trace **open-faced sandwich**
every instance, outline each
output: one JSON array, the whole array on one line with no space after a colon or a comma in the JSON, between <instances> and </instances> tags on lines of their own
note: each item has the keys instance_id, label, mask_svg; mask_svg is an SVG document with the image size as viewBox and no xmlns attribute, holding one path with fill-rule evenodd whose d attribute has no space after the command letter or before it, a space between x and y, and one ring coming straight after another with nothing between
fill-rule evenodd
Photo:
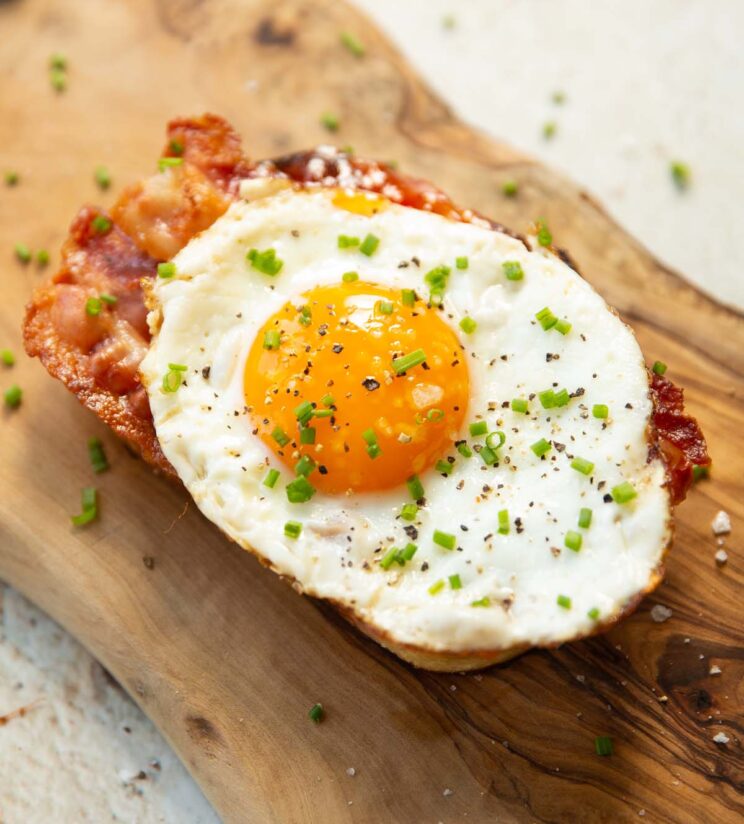
<instances>
[{"instance_id":1,"label":"open-faced sandwich","mask_svg":"<svg viewBox=\"0 0 744 824\"><path fill-rule=\"evenodd\" d=\"M328 147L265 162L248 161L232 128L210 115L171 122L158 173L124 192L110 214L86 207L73 222L59 274L36 292L25 319L26 348L156 469L182 481L200 508L225 534L293 583L297 590L330 601L367 633L407 661L436 670L466 670L502 661L530 647L552 646L603 630L628 613L659 583L672 533L672 506L684 498L695 466L709 463L703 436L659 363L649 371L632 332L554 247L544 225L527 240L455 204L433 186Z\"/></svg>"}]
</instances>

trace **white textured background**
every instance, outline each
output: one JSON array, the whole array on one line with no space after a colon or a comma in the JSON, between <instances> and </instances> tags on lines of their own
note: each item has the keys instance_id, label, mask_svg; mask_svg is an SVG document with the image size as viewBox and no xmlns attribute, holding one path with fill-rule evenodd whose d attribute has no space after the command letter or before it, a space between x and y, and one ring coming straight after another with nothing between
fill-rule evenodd
<instances>
[{"instance_id":1,"label":"white textured background","mask_svg":"<svg viewBox=\"0 0 744 824\"><path fill-rule=\"evenodd\" d=\"M657 255L720 299L744 307L744 245L740 239L744 210L744 1L732 0L426 0L356 0L384 28L427 79L464 119L535 155L573 177L601 199L613 214ZM107 821L180 824L212 824L217 818L156 730L95 661L61 629L12 590L0 587L0 715L37 700L27 715L0 726L0 820L6 824L56 824ZM692 170L692 184L686 192L676 191L668 171L671 159L685 160ZM544 123L554 120L557 134L548 142L541 136ZM552 92L560 90L567 96L562 106L551 102ZM447 14L455 16L452 29L442 25Z\"/></svg>"}]
</instances>

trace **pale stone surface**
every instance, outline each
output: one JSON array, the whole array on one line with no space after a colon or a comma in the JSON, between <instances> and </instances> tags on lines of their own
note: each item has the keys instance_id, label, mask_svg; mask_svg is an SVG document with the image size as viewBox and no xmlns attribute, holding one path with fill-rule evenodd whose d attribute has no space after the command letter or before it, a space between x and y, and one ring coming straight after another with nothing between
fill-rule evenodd
<instances>
[{"instance_id":1,"label":"pale stone surface","mask_svg":"<svg viewBox=\"0 0 744 824\"><path fill-rule=\"evenodd\" d=\"M744 21L744 5L737 0L564 0L521 2L510 0L407 0L357 0L389 33L433 85L466 120L558 167L598 196L622 223L654 252L720 298L744 306L744 246L737 242L741 193L744 189L744 52L740 45ZM218 819L165 742L137 708L73 639L15 592L2 587L2 627L0 638L0 715L37 700L42 703L0 729L0 819L6 824L29 824L108 821L180 824L214 824ZM677 192L668 173L671 159L681 159L691 166L693 181L686 193ZM543 125L554 120L556 133L549 142L542 137ZM550 101L557 89L567 96L562 106ZM441 24L446 14L454 14L454 29ZM729 739L721 733L712 740L725 744Z\"/></svg>"}]
</instances>

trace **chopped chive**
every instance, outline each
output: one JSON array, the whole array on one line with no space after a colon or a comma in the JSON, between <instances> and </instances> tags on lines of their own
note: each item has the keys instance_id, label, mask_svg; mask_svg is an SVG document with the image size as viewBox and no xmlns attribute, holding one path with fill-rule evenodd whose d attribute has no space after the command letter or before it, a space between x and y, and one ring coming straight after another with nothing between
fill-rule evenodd
<instances>
[{"instance_id":1,"label":"chopped chive","mask_svg":"<svg viewBox=\"0 0 744 824\"><path fill-rule=\"evenodd\" d=\"M578 526L585 529L589 528L591 524L593 511L589 508L581 508L580 511L578 521Z\"/></svg>"},{"instance_id":2,"label":"chopped chive","mask_svg":"<svg viewBox=\"0 0 744 824\"><path fill-rule=\"evenodd\" d=\"M458 270L465 270L469 268L469 260L467 256L460 256L455 259L455 265Z\"/></svg>"},{"instance_id":3,"label":"chopped chive","mask_svg":"<svg viewBox=\"0 0 744 824\"><path fill-rule=\"evenodd\" d=\"M524 271L519 261L505 261L502 265L503 272L508 281L521 281L524 277Z\"/></svg>"},{"instance_id":4,"label":"chopped chive","mask_svg":"<svg viewBox=\"0 0 744 824\"><path fill-rule=\"evenodd\" d=\"M96 437L92 437L88 439L88 447L89 459L94 472L98 474L108 469L109 465L104 450L103 445L100 439Z\"/></svg>"},{"instance_id":5,"label":"chopped chive","mask_svg":"<svg viewBox=\"0 0 744 824\"><path fill-rule=\"evenodd\" d=\"M175 363L168 363L169 369L180 372L186 372L188 368L186 365Z\"/></svg>"},{"instance_id":6,"label":"chopped chive","mask_svg":"<svg viewBox=\"0 0 744 824\"><path fill-rule=\"evenodd\" d=\"M402 556L405 561L408 561L412 559L416 553L418 548L415 544L409 542L404 548L401 552Z\"/></svg>"},{"instance_id":7,"label":"chopped chive","mask_svg":"<svg viewBox=\"0 0 744 824\"><path fill-rule=\"evenodd\" d=\"M314 409L313 404L309 401L303 401L295 407L294 412L296 418L303 426L313 417Z\"/></svg>"},{"instance_id":8,"label":"chopped chive","mask_svg":"<svg viewBox=\"0 0 744 824\"><path fill-rule=\"evenodd\" d=\"M175 263L171 262L160 262L157 266L157 271L158 277L166 279L173 277L176 273L176 267Z\"/></svg>"},{"instance_id":9,"label":"chopped chive","mask_svg":"<svg viewBox=\"0 0 744 824\"><path fill-rule=\"evenodd\" d=\"M418 349L406 355L392 359L392 365L397 375L402 375L410 369L425 362L426 358L426 352L422 349Z\"/></svg>"},{"instance_id":10,"label":"chopped chive","mask_svg":"<svg viewBox=\"0 0 744 824\"><path fill-rule=\"evenodd\" d=\"M432 539L434 543L448 550L454 550L456 546L456 535L448 533L435 529L433 535Z\"/></svg>"},{"instance_id":11,"label":"chopped chive","mask_svg":"<svg viewBox=\"0 0 744 824\"><path fill-rule=\"evenodd\" d=\"M600 611L598 607L593 607L587 612L587 616L592 620L596 621L600 615Z\"/></svg>"},{"instance_id":12,"label":"chopped chive","mask_svg":"<svg viewBox=\"0 0 744 824\"><path fill-rule=\"evenodd\" d=\"M571 462L571 467L578 472L587 476L591 474L594 469L594 463L581 457L575 457Z\"/></svg>"},{"instance_id":13,"label":"chopped chive","mask_svg":"<svg viewBox=\"0 0 744 824\"><path fill-rule=\"evenodd\" d=\"M537 231L537 240L539 245L543 247L547 247L551 245L553 240L552 235L548 228L546 223L542 220L538 220L536 225Z\"/></svg>"},{"instance_id":14,"label":"chopped chive","mask_svg":"<svg viewBox=\"0 0 744 824\"><path fill-rule=\"evenodd\" d=\"M160 172L164 172L166 169L181 166L184 162L182 157L161 157L158 161L158 168Z\"/></svg>"},{"instance_id":15,"label":"chopped chive","mask_svg":"<svg viewBox=\"0 0 744 824\"><path fill-rule=\"evenodd\" d=\"M542 438L531 445L530 448L537 457L541 457L551 450L552 446L550 442L543 438Z\"/></svg>"},{"instance_id":16,"label":"chopped chive","mask_svg":"<svg viewBox=\"0 0 744 824\"><path fill-rule=\"evenodd\" d=\"M99 166L95 169L94 176L95 181L102 190L106 190L110 187L112 180L109 172L105 166Z\"/></svg>"},{"instance_id":17,"label":"chopped chive","mask_svg":"<svg viewBox=\"0 0 744 824\"><path fill-rule=\"evenodd\" d=\"M690 167L686 163L679 161L673 161L670 165L670 171L673 181L678 188L678 189L682 191L688 188L691 180L691 174Z\"/></svg>"},{"instance_id":18,"label":"chopped chive","mask_svg":"<svg viewBox=\"0 0 744 824\"><path fill-rule=\"evenodd\" d=\"M453 471L455 465L445 460L439 459L435 464L435 470L440 473L444 475L449 476Z\"/></svg>"},{"instance_id":19,"label":"chopped chive","mask_svg":"<svg viewBox=\"0 0 744 824\"><path fill-rule=\"evenodd\" d=\"M323 707L320 703L316 703L310 710L308 714L310 719L315 723L319 723L323 720L324 716L324 711Z\"/></svg>"},{"instance_id":20,"label":"chopped chive","mask_svg":"<svg viewBox=\"0 0 744 824\"><path fill-rule=\"evenodd\" d=\"M386 570L396 561L399 551L396 547L391 547L380 560L380 567L385 570Z\"/></svg>"},{"instance_id":21,"label":"chopped chive","mask_svg":"<svg viewBox=\"0 0 744 824\"><path fill-rule=\"evenodd\" d=\"M625 504L637 497L637 492L633 486L633 485L626 481L612 488L611 494L614 501L619 504Z\"/></svg>"},{"instance_id":22,"label":"chopped chive","mask_svg":"<svg viewBox=\"0 0 744 824\"><path fill-rule=\"evenodd\" d=\"M17 185L20 179L18 172L10 170L5 173L4 179L7 186L12 187Z\"/></svg>"},{"instance_id":23,"label":"chopped chive","mask_svg":"<svg viewBox=\"0 0 744 824\"><path fill-rule=\"evenodd\" d=\"M287 485L286 492L288 500L292 503L301 503L309 501L315 493L316 490L304 475L300 475Z\"/></svg>"},{"instance_id":24,"label":"chopped chive","mask_svg":"<svg viewBox=\"0 0 744 824\"><path fill-rule=\"evenodd\" d=\"M613 743L611 738L606 736L595 737L595 751L597 755L604 756L610 756L613 752Z\"/></svg>"},{"instance_id":25,"label":"chopped chive","mask_svg":"<svg viewBox=\"0 0 744 824\"><path fill-rule=\"evenodd\" d=\"M557 105L562 105L565 101L566 97L564 92L560 90L556 90L551 96L552 102Z\"/></svg>"},{"instance_id":26,"label":"chopped chive","mask_svg":"<svg viewBox=\"0 0 744 824\"><path fill-rule=\"evenodd\" d=\"M358 38L349 32L343 31L340 35L340 42L353 56L360 58L364 56L365 52L365 48Z\"/></svg>"},{"instance_id":27,"label":"chopped chive","mask_svg":"<svg viewBox=\"0 0 744 824\"><path fill-rule=\"evenodd\" d=\"M313 413L313 417L318 418L324 418L333 416L335 410L331 409L318 409L316 408Z\"/></svg>"},{"instance_id":28,"label":"chopped chive","mask_svg":"<svg viewBox=\"0 0 744 824\"><path fill-rule=\"evenodd\" d=\"M518 193L518 185L517 181L513 180L506 180L502 185L502 193L507 197L515 197Z\"/></svg>"},{"instance_id":29,"label":"chopped chive","mask_svg":"<svg viewBox=\"0 0 744 824\"><path fill-rule=\"evenodd\" d=\"M299 315L298 320L301 325L306 327L310 325L312 318L312 314L311 309L307 306L302 306L299 311Z\"/></svg>"},{"instance_id":30,"label":"chopped chive","mask_svg":"<svg viewBox=\"0 0 744 824\"><path fill-rule=\"evenodd\" d=\"M379 238L372 234L367 234L359 247L359 251L366 256L372 256L378 247L380 240Z\"/></svg>"},{"instance_id":31,"label":"chopped chive","mask_svg":"<svg viewBox=\"0 0 744 824\"><path fill-rule=\"evenodd\" d=\"M13 385L4 391L4 402L7 408L13 409L17 408L21 405L23 390L17 385Z\"/></svg>"},{"instance_id":32,"label":"chopped chive","mask_svg":"<svg viewBox=\"0 0 744 824\"><path fill-rule=\"evenodd\" d=\"M582 535L580 533L571 530L566 533L564 540L565 546L575 552L580 551L582 545L583 539Z\"/></svg>"},{"instance_id":33,"label":"chopped chive","mask_svg":"<svg viewBox=\"0 0 744 824\"><path fill-rule=\"evenodd\" d=\"M99 214L93 218L90 224L91 228L98 234L106 234L112 227L112 221L103 215Z\"/></svg>"},{"instance_id":34,"label":"chopped chive","mask_svg":"<svg viewBox=\"0 0 744 824\"><path fill-rule=\"evenodd\" d=\"M277 426L273 430L271 434L272 438L282 447L286 445L290 442L290 438L284 431L281 427Z\"/></svg>"},{"instance_id":35,"label":"chopped chive","mask_svg":"<svg viewBox=\"0 0 744 824\"><path fill-rule=\"evenodd\" d=\"M445 585L445 580L441 579L432 584L428 589L429 595L436 595L444 589Z\"/></svg>"},{"instance_id":36,"label":"chopped chive","mask_svg":"<svg viewBox=\"0 0 744 824\"><path fill-rule=\"evenodd\" d=\"M572 327L571 323L564 319L558 319L554 326L557 331L564 336L568 334Z\"/></svg>"},{"instance_id":37,"label":"chopped chive","mask_svg":"<svg viewBox=\"0 0 744 824\"><path fill-rule=\"evenodd\" d=\"M346 283L350 283L359 280L359 274L353 271L349 271L342 275L342 281Z\"/></svg>"},{"instance_id":38,"label":"chopped chive","mask_svg":"<svg viewBox=\"0 0 744 824\"><path fill-rule=\"evenodd\" d=\"M285 523L284 528L284 535L289 538L296 539L300 536L302 530L302 526L299 522L290 520Z\"/></svg>"},{"instance_id":39,"label":"chopped chive","mask_svg":"<svg viewBox=\"0 0 744 824\"><path fill-rule=\"evenodd\" d=\"M12 367L15 363L15 355L11 350L7 349L0 350L0 360L4 365L8 367Z\"/></svg>"},{"instance_id":40,"label":"chopped chive","mask_svg":"<svg viewBox=\"0 0 744 824\"><path fill-rule=\"evenodd\" d=\"M92 487L84 487L81 492L81 514L71 517L72 524L76 526L82 526L87 524L96 519L98 514L97 503L97 490Z\"/></svg>"},{"instance_id":41,"label":"chopped chive","mask_svg":"<svg viewBox=\"0 0 744 824\"><path fill-rule=\"evenodd\" d=\"M373 443L368 446L366 450L368 455L372 459L376 459L382 452L381 448L378 443Z\"/></svg>"},{"instance_id":42,"label":"chopped chive","mask_svg":"<svg viewBox=\"0 0 744 824\"><path fill-rule=\"evenodd\" d=\"M483 461L485 465L491 466L497 463L498 459L498 453L494 450L486 445L481 447L478 453L480 457Z\"/></svg>"},{"instance_id":43,"label":"chopped chive","mask_svg":"<svg viewBox=\"0 0 744 824\"><path fill-rule=\"evenodd\" d=\"M30 262L32 258L32 254L29 248L26 244L21 243L17 243L14 248L14 251L17 258L21 263L26 264Z\"/></svg>"},{"instance_id":44,"label":"chopped chive","mask_svg":"<svg viewBox=\"0 0 744 824\"><path fill-rule=\"evenodd\" d=\"M563 608L567 610L571 608L572 604L571 598L565 595L558 595L556 600L558 605Z\"/></svg>"},{"instance_id":45,"label":"chopped chive","mask_svg":"<svg viewBox=\"0 0 744 824\"><path fill-rule=\"evenodd\" d=\"M179 139L174 138L169 141L169 149L171 153L175 156L179 156L183 155L184 149L184 145Z\"/></svg>"},{"instance_id":46,"label":"chopped chive","mask_svg":"<svg viewBox=\"0 0 744 824\"><path fill-rule=\"evenodd\" d=\"M548 307L545 307L535 314L535 317L546 332L558 323L558 319Z\"/></svg>"},{"instance_id":47,"label":"chopped chive","mask_svg":"<svg viewBox=\"0 0 744 824\"><path fill-rule=\"evenodd\" d=\"M402 289L401 297L403 305L410 306L415 306L416 295L415 291L412 289Z\"/></svg>"},{"instance_id":48,"label":"chopped chive","mask_svg":"<svg viewBox=\"0 0 744 824\"><path fill-rule=\"evenodd\" d=\"M305 427L300 430L300 443L306 445L311 445L315 443L316 435L316 429L312 427Z\"/></svg>"},{"instance_id":49,"label":"chopped chive","mask_svg":"<svg viewBox=\"0 0 744 824\"><path fill-rule=\"evenodd\" d=\"M424 280L430 287L430 302L437 305L441 303L444 293L451 271L450 267L444 265L440 265L429 271L425 276Z\"/></svg>"},{"instance_id":50,"label":"chopped chive","mask_svg":"<svg viewBox=\"0 0 744 824\"><path fill-rule=\"evenodd\" d=\"M362 437L367 444L370 445L377 443L377 436L373 429L370 428L362 432Z\"/></svg>"},{"instance_id":51,"label":"chopped chive","mask_svg":"<svg viewBox=\"0 0 744 824\"><path fill-rule=\"evenodd\" d=\"M442 17L442 27L447 30L451 30L455 28L457 24L456 17L452 14L447 14Z\"/></svg>"},{"instance_id":52,"label":"chopped chive","mask_svg":"<svg viewBox=\"0 0 744 824\"><path fill-rule=\"evenodd\" d=\"M528 404L527 400L520 398L516 398L511 401L510 406L513 411L523 414L528 414Z\"/></svg>"},{"instance_id":53,"label":"chopped chive","mask_svg":"<svg viewBox=\"0 0 744 824\"><path fill-rule=\"evenodd\" d=\"M49 252L45 249L39 249L36 254L36 260L38 265L42 267L46 266L49 262L50 258Z\"/></svg>"},{"instance_id":54,"label":"chopped chive","mask_svg":"<svg viewBox=\"0 0 744 824\"><path fill-rule=\"evenodd\" d=\"M490 600L486 595L480 599L471 602L471 607L486 607L490 606Z\"/></svg>"},{"instance_id":55,"label":"chopped chive","mask_svg":"<svg viewBox=\"0 0 744 824\"><path fill-rule=\"evenodd\" d=\"M393 303L389 301L381 300L377 302L377 308L380 314L389 315L393 313L394 307Z\"/></svg>"},{"instance_id":56,"label":"chopped chive","mask_svg":"<svg viewBox=\"0 0 744 824\"><path fill-rule=\"evenodd\" d=\"M666 364L658 360L654 362L652 369L653 372L661 376L664 375L668 368Z\"/></svg>"},{"instance_id":57,"label":"chopped chive","mask_svg":"<svg viewBox=\"0 0 744 824\"><path fill-rule=\"evenodd\" d=\"M320 117L319 121L322 126L330 132L334 132L338 130L340 126L340 119L336 114L329 112L325 112Z\"/></svg>"},{"instance_id":58,"label":"chopped chive","mask_svg":"<svg viewBox=\"0 0 744 824\"><path fill-rule=\"evenodd\" d=\"M61 71L65 71L67 68L67 60L66 56L61 53L53 53L49 59L49 69L55 69Z\"/></svg>"},{"instance_id":59,"label":"chopped chive","mask_svg":"<svg viewBox=\"0 0 744 824\"><path fill-rule=\"evenodd\" d=\"M709 477L709 471L710 467L707 465L693 465L693 481L697 482L702 479Z\"/></svg>"},{"instance_id":60,"label":"chopped chive","mask_svg":"<svg viewBox=\"0 0 744 824\"><path fill-rule=\"evenodd\" d=\"M274 350L279 348L280 344L280 331L275 329L265 331L263 342L263 348L269 350Z\"/></svg>"},{"instance_id":61,"label":"chopped chive","mask_svg":"<svg viewBox=\"0 0 744 824\"><path fill-rule=\"evenodd\" d=\"M445 417L445 412L438 408L433 408L428 410L426 416L429 421L434 423L442 421Z\"/></svg>"},{"instance_id":62,"label":"chopped chive","mask_svg":"<svg viewBox=\"0 0 744 824\"><path fill-rule=\"evenodd\" d=\"M262 273L272 277L277 275L281 270L283 266L283 261L276 257L276 250L272 248L261 251L253 248L246 254L246 259L250 262L251 266Z\"/></svg>"},{"instance_id":63,"label":"chopped chive","mask_svg":"<svg viewBox=\"0 0 744 824\"><path fill-rule=\"evenodd\" d=\"M425 495L425 490L420 480L417 475L412 475L407 481L407 486L412 499L415 501L419 501L423 499Z\"/></svg>"},{"instance_id":64,"label":"chopped chive","mask_svg":"<svg viewBox=\"0 0 744 824\"><path fill-rule=\"evenodd\" d=\"M114 305L118 302L118 298L113 295L104 293L104 294L99 295L100 300L106 304L110 306Z\"/></svg>"},{"instance_id":65,"label":"chopped chive","mask_svg":"<svg viewBox=\"0 0 744 824\"><path fill-rule=\"evenodd\" d=\"M609 410L607 405L603 404L595 404L592 409L592 413L594 417L600 419L604 419L608 418Z\"/></svg>"},{"instance_id":66,"label":"chopped chive","mask_svg":"<svg viewBox=\"0 0 744 824\"><path fill-rule=\"evenodd\" d=\"M552 389L548 389L538 393L538 398L541 404L544 409L549 409L555 407L555 394Z\"/></svg>"},{"instance_id":67,"label":"chopped chive","mask_svg":"<svg viewBox=\"0 0 744 824\"><path fill-rule=\"evenodd\" d=\"M498 512L498 533L504 535L509 534L510 530L510 523L509 514L507 509L503 509Z\"/></svg>"},{"instance_id":68,"label":"chopped chive","mask_svg":"<svg viewBox=\"0 0 744 824\"><path fill-rule=\"evenodd\" d=\"M457 445L457 450L463 457L467 458L471 458L473 455L473 451L467 443L463 442Z\"/></svg>"},{"instance_id":69,"label":"chopped chive","mask_svg":"<svg viewBox=\"0 0 744 824\"><path fill-rule=\"evenodd\" d=\"M542 131L544 139L549 140L555 135L557 128L557 124L553 121L549 121L544 124Z\"/></svg>"},{"instance_id":70,"label":"chopped chive","mask_svg":"<svg viewBox=\"0 0 744 824\"><path fill-rule=\"evenodd\" d=\"M477 322L470 317L466 316L460 321L459 325L463 332L467 334L472 334L477 327Z\"/></svg>"},{"instance_id":71,"label":"chopped chive","mask_svg":"<svg viewBox=\"0 0 744 824\"><path fill-rule=\"evenodd\" d=\"M567 390L564 388L554 395L554 406L559 408L567 405L570 400L570 396Z\"/></svg>"},{"instance_id":72,"label":"chopped chive","mask_svg":"<svg viewBox=\"0 0 744 824\"><path fill-rule=\"evenodd\" d=\"M487 447L493 450L498 450L505 443L506 437L504 433L498 429L489 433L486 437L485 442ZM496 438L498 440L498 444L494 443Z\"/></svg>"},{"instance_id":73,"label":"chopped chive","mask_svg":"<svg viewBox=\"0 0 744 824\"><path fill-rule=\"evenodd\" d=\"M451 589L457 590L462 588L462 583L459 574L455 574L447 577L449 581Z\"/></svg>"},{"instance_id":74,"label":"chopped chive","mask_svg":"<svg viewBox=\"0 0 744 824\"><path fill-rule=\"evenodd\" d=\"M280 476L280 472L276 468L272 468L268 470L268 471L262 482L265 487L270 488L274 488L275 485Z\"/></svg>"},{"instance_id":75,"label":"chopped chive","mask_svg":"<svg viewBox=\"0 0 744 824\"><path fill-rule=\"evenodd\" d=\"M163 376L162 385L162 391L166 393L175 393L181 385L183 381L183 374L182 370L169 368L169 371Z\"/></svg>"},{"instance_id":76,"label":"chopped chive","mask_svg":"<svg viewBox=\"0 0 744 824\"><path fill-rule=\"evenodd\" d=\"M50 82L54 90L58 92L64 92L67 86L67 76L66 71L56 68L52 68L49 73Z\"/></svg>"},{"instance_id":77,"label":"chopped chive","mask_svg":"<svg viewBox=\"0 0 744 824\"><path fill-rule=\"evenodd\" d=\"M90 316L96 316L100 314L102 307L102 303L100 298L95 297L91 297L86 300L85 309L86 313Z\"/></svg>"},{"instance_id":78,"label":"chopped chive","mask_svg":"<svg viewBox=\"0 0 744 824\"><path fill-rule=\"evenodd\" d=\"M334 405L334 400L333 396L329 393L328 393L321 397L321 403L326 407L330 407Z\"/></svg>"},{"instance_id":79,"label":"chopped chive","mask_svg":"<svg viewBox=\"0 0 744 824\"><path fill-rule=\"evenodd\" d=\"M418 513L418 506L414 503L406 503L401 507L400 517L404 520L409 522L414 521Z\"/></svg>"},{"instance_id":80,"label":"chopped chive","mask_svg":"<svg viewBox=\"0 0 744 824\"><path fill-rule=\"evenodd\" d=\"M359 246L361 242L361 238L354 236L342 235L338 236L337 240L337 244L339 249L344 249Z\"/></svg>"},{"instance_id":81,"label":"chopped chive","mask_svg":"<svg viewBox=\"0 0 744 824\"><path fill-rule=\"evenodd\" d=\"M485 435L488 431L488 425L486 421L479 421L469 424L469 432L471 436L476 437L481 435Z\"/></svg>"}]
</instances>

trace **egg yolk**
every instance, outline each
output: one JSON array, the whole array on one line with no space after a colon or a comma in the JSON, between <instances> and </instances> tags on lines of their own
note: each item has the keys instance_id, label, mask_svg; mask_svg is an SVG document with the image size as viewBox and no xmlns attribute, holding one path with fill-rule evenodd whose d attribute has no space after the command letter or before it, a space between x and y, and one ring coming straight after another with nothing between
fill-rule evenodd
<instances>
[{"instance_id":1,"label":"egg yolk","mask_svg":"<svg viewBox=\"0 0 744 824\"><path fill-rule=\"evenodd\" d=\"M416 297L413 293L359 281L315 288L285 305L265 322L254 340L245 365L244 389L248 412L259 436L286 466L305 475L315 488L331 493L361 492L393 488L447 457L462 426L469 398L469 375L461 344L439 311Z\"/></svg>"}]
</instances>

